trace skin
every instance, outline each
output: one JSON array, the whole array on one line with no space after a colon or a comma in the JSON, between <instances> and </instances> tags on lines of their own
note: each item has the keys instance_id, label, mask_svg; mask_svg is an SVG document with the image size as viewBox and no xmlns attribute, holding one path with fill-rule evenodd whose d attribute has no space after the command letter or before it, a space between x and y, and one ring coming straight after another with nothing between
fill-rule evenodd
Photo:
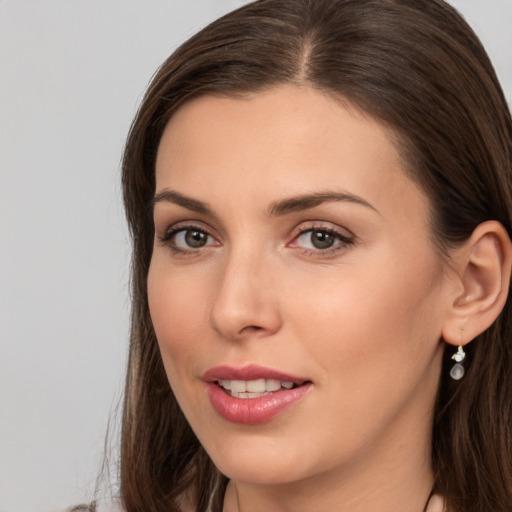
<instances>
[{"instance_id":1,"label":"skin","mask_svg":"<svg viewBox=\"0 0 512 512\"><path fill-rule=\"evenodd\" d=\"M237 512L236 481L241 511L389 512L422 510L433 481L430 459L430 430L443 350L442 333L460 284L433 244L429 227L429 203L424 193L406 174L391 135L381 124L351 107L306 87L282 86L263 93L234 98L206 96L187 103L171 118L160 143L156 165L156 195L161 195L154 208L155 242L148 278L149 305L165 368L172 388L192 428L220 471L231 479L226 495L224 512ZM256 425L233 424L220 417L211 406L201 377L206 370L219 365L241 366L255 364L310 378L313 389L300 401L269 422ZM291 197L325 192L350 194L367 202L328 201L313 207L271 215L270 206ZM187 246L186 230L169 238L170 230L191 228L208 233L204 247ZM161 193L173 191L208 205L210 212L196 212ZM311 229L335 232L332 248L318 249L312 244Z\"/></svg>"}]
</instances>

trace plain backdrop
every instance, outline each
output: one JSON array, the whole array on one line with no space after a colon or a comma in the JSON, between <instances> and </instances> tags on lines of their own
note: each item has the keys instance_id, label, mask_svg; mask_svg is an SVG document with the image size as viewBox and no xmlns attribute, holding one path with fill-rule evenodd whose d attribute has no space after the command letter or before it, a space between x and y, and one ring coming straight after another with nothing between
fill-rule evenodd
<instances>
[{"instance_id":1,"label":"plain backdrop","mask_svg":"<svg viewBox=\"0 0 512 512\"><path fill-rule=\"evenodd\" d=\"M126 132L150 77L174 47L215 17L245 3L240 0L0 0L0 512L47 512L60 510L91 497L102 460L107 422L114 414L121 394L127 342L129 306L128 290L129 242L121 205L119 163ZM508 97L512 101L512 0L453 0L480 36L496 67Z\"/></svg>"}]
</instances>

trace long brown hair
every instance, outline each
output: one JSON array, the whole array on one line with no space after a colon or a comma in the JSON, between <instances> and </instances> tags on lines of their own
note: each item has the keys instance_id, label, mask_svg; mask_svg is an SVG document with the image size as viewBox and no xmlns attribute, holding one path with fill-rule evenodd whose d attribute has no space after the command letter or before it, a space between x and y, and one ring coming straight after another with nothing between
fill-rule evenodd
<instances>
[{"instance_id":1,"label":"long brown hair","mask_svg":"<svg viewBox=\"0 0 512 512\"><path fill-rule=\"evenodd\" d=\"M508 107L491 63L477 37L457 12L441 0L264 0L247 5L217 20L186 42L165 62L153 78L129 133L123 163L123 188L126 213L133 240L132 309L131 338L122 427L121 468L121 497L127 512L177 512L184 497L191 499L197 512L205 512L210 504L214 512L221 510L226 483L204 451L181 412L166 377L149 314L146 285L154 235L151 206L155 188L154 168L157 148L166 123L182 104L203 94L232 95L261 91L283 83L305 85L350 103L393 129L408 173L426 192L431 200L433 238L441 251L467 239L478 224L491 218L499 221L512 233L512 122ZM451 509L466 512L510 512L512 508L512 356L511 306L509 300L496 323L468 346L468 370L463 380L455 383L448 378L448 353L446 357L435 412L432 452L436 491L446 495Z\"/></svg>"}]
</instances>

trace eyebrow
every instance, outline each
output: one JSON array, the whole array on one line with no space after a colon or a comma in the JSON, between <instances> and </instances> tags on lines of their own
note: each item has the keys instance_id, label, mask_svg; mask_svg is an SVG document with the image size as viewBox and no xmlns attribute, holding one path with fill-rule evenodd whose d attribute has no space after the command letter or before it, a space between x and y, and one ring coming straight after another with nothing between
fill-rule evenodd
<instances>
[{"instance_id":1,"label":"eyebrow","mask_svg":"<svg viewBox=\"0 0 512 512\"><path fill-rule=\"evenodd\" d=\"M168 202L173 203L192 211L205 215L214 215L213 210L207 204L203 202L184 195L176 191L169 189L165 189L155 195L152 202L152 206L160 202Z\"/></svg>"},{"instance_id":2,"label":"eyebrow","mask_svg":"<svg viewBox=\"0 0 512 512\"><path fill-rule=\"evenodd\" d=\"M359 196L347 193L333 192L319 192L317 193L307 194L289 198L272 203L269 209L270 216L279 216L294 212L310 209L327 202L347 202L364 206L373 210L379 214L378 210L365 200Z\"/></svg>"},{"instance_id":3,"label":"eyebrow","mask_svg":"<svg viewBox=\"0 0 512 512\"><path fill-rule=\"evenodd\" d=\"M317 192L284 199L272 203L268 209L268 214L273 217L280 216L295 212L313 208L327 202L348 202L366 207L378 213L378 210L365 200L359 196L347 193L333 192ZM164 189L155 195L152 202L152 206L160 202L170 202L192 211L205 215L215 216L214 211L207 203L197 200L170 189Z\"/></svg>"}]
</instances>

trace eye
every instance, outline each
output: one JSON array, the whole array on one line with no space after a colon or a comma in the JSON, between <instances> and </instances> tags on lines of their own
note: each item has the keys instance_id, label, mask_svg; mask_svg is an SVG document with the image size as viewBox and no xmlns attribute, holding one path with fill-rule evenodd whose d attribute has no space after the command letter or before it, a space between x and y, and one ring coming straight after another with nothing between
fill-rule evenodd
<instances>
[{"instance_id":1,"label":"eye","mask_svg":"<svg viewBox=\"0 0 512 512\"><path fill-rule=\"evenodd\" d=\"M175 253L184 253L193 252L214 245L218 245L217 242L206 230L193 226L185 226L172 229L160 238L161 243L170 247Z\"/></svg>"},{"instance_id":2,"label":"eye","mask_svg":"<svg viewBox=\"0 0 512 512\"><path fill-rule=\"evenodd\" d=\"M175 233L174 237L174 241L175 245L186 248L198 249L208 245L209 240L210 236L206 232L195 229L185 229Z\"/></svg>"},{"instance_id":3,"label":"eye","mask_svg":"<svg viewBox=\"0 0 512 512\"><path fill-rule=\"evenodd\" d=\"M353 239L332 228L317 227L304 230L301 230L290 245L293 247L304 249L313 253L330 253L330 252L345 248L354 243Z\"/></svg>"},{"instance_id":4,"label":"eye","mask_svg":"<svg viewBox=\"0 0 512 512\"><path fill-rule=\"evenodd\" d=\"M330 248L337 242L336 238L334 234L326 231L318 230L312 230L299 237L299 239L304 239L303 242L310 245L311 248L315 248L321 250Z\"/></svg>"}]
</instances>

